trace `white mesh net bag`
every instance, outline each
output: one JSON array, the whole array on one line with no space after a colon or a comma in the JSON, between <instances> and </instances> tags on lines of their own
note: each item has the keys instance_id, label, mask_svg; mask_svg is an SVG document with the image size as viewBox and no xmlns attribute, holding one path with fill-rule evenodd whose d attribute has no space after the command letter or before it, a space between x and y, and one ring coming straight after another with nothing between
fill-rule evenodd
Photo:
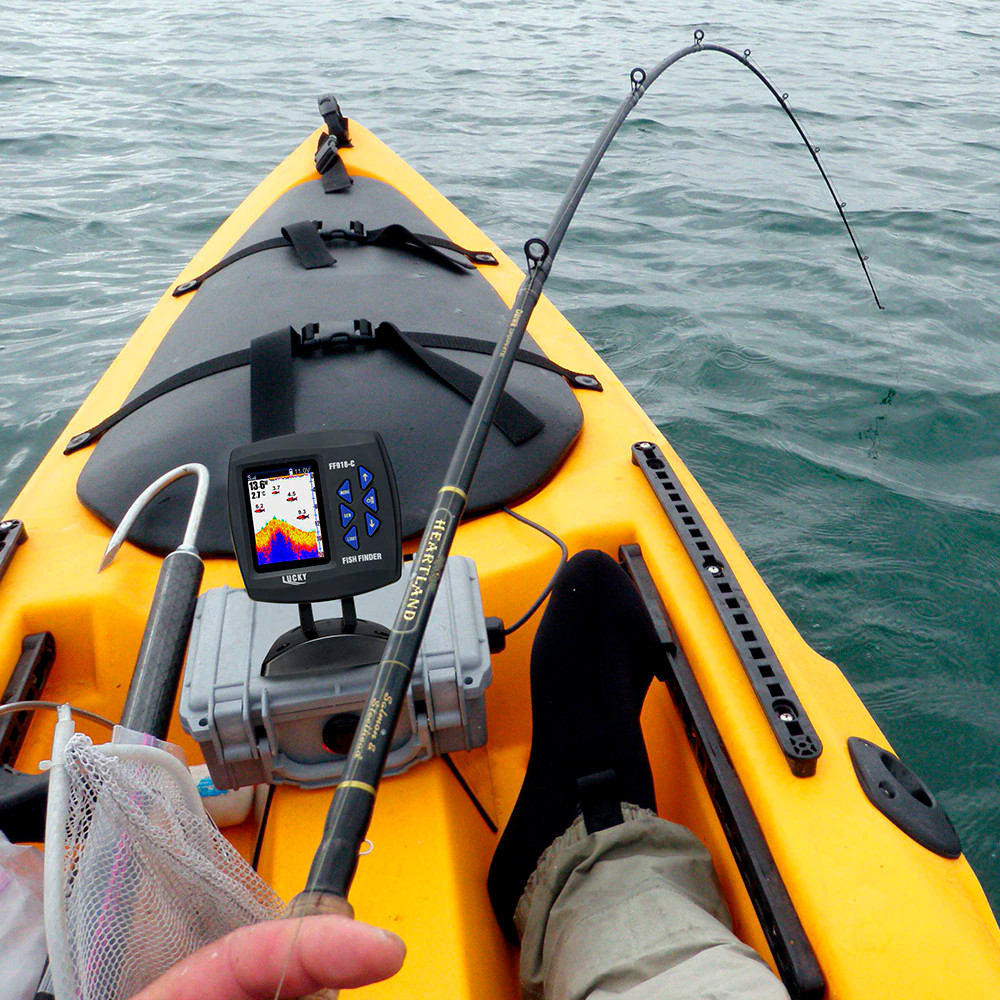
<instances>
[{"instance_id":1,"label":"white mesh net bag","mask_svg":"<svg viewBox=\"0 0 1000 1000\"><path fill-rule=\"evenodd\" d=\"M126 1000L182 958L237 927L277 916L282 902L225 839L204 812L193 780L182 761L159 745L131 745L118 742L96 746L84 735L74 733L67 709L56 728L51 769L45 856L45 921L53 980L57 1000Z\"/></svg>"}]
</instances>

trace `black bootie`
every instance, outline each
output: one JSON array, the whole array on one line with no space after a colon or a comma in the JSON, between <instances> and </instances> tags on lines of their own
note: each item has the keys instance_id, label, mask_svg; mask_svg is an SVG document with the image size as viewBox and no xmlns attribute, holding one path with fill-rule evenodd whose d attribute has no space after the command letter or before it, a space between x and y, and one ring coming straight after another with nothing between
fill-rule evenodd
<instances>
[{"instance_id":1,"label":"black bootie","mask_svg":"<svg viewBox=\"0 0 1000 1000\"><path fill-rule=\"evenodd\" d=\"M488 891L497 919L508 938L516 940L513 919L514 909L543 851L570 826L582 806L589 833L621 821L621 801L656 810L653 783L638 717L660 653L651 622L632 582L612 558L593 549L576 555L564 568L552 592L533 645L531 663L532 744L524 781L510 818L495 851L488 878Z\"/></svg>"}]
</instances>

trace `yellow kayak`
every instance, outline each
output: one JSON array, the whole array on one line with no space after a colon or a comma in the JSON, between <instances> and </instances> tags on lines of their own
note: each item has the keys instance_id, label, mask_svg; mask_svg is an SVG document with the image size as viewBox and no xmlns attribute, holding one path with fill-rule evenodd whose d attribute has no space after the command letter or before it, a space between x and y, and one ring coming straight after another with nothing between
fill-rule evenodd
<instances>
[{"instance_id":1,"label":"yellow kayak","mask_svg":"<svg viewBox=\"0 0 1000 1000\"><path fill-rule=\"evenodd\" d=\"M839 998L1000 997L1000 927L934 796L900 761L839 669L804 643L678 455L616 377L547 299L535 311L452 550L473 562L484 618L515 624L544 590L560 559L552 540L504 508L561 538L571 553L598 548L623 562L660 631L666 683L655 680L641 716L661 815L693 830L710 852L738 935L782 973L793 995ZM470 399L524 274L444 196L353 120L348 141L334 151L323 130L307 138L232 214L164 294L66 428L6 515L0 539L0 660L4 680L24 658L24 637L51 634L55 651L42 696L120 719L163 555L179 544L192 487L179 483L148 508L107 570L97 573L112 531L134 498L157 477L185 461L205 464L212 478L199 546L206 563L201 594L244 589L231 542L225 478L230 454L278 411L288 434L343 426L379 431L396 470L404 554L413 554ZM475 680L477 698L455 693L458 728L427 718L428 690L416 695L410 737L379 789L369 839L350 897L359 918L400 933L409 948L403 971L366 994L406 999L517 997L517 955L497 926L485 888L491 855L521 786L529 750L528 666L537 613L493 649ZM254 814L225 832L279 895L289 900L304 886L339 772L291 749L291 727L273 715L240 744L252 783L275 787L263 830ZM254 344L277 329L289 331L294 392L274 401ZM190 759L220 768L227 752L175 711L168 735ZM52 723L38 714L9 764L33 773L51 749ZM330 763L344 753L327 724L342 706L318 721ZM197 656L204 658L208 612L202 611ZM103 740L101 728L82 721L81 730Z\"/></svg>"}]
</instances>

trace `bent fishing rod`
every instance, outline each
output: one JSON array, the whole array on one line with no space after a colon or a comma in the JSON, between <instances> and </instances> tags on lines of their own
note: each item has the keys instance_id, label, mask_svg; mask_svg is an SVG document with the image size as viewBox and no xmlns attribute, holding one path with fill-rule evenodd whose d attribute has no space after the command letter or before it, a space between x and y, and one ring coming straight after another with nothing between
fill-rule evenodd
<instances>
[{"instance_id":1,"label":"bent fishing rod","mask_svg":"<svg viewBox=\"0 0 1000 1000\"><path fill-rule=\"evenodd\" d=\"M752 71L766 86L795 125L821 173L849 233L878 307L882 308L862 254L844 212L844 208L809 139L782 95L749 60L750 50L739 53L729 48L704 42L704 32L696 30L694 43L671 54L648 73L638 68L631 71L631 91L602 130L564 198L544 239L535 237L526 242L527 273L515 297L505 333L498 342L475 397L415 555L410 576L347 759L344 776L334 792L321 843L315 854L305 887L290 903L285 916L296 917L317 913L354 914L347 898L371 818L378 786L440 580L494 416L526 328L572 218L600 162L628 115L653 83L667 69L687 56L710 51L726 54Z\"/></svg>"}]
</instances>

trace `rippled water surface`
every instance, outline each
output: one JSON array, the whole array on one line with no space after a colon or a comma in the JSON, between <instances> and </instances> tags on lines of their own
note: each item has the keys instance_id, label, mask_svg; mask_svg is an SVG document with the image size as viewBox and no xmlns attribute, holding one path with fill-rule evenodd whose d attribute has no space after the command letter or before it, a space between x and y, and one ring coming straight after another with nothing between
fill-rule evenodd
<instances>
[{"instance_id":1,"label":"rippled water surface","mask_svg":"<svg viewBox=\"0 0 1000 1000\"><path fill-rule=\"evenodd\" d=\"M846 672L897 749L943 800L995 908L1000 908L1000 641L998 637L1000 356L1000 130L998 14L991 4L762 2L677 4L430 2L308 4L81 2L47 5L7 0L0 78L0 507L6 507L66 421L163 289L242 197L316 124L315 95L329 90L511 252L542 231L598 129L626 92L632 66L650 67L702 28L710 41L746 49L784 92L822 155L872 266L886 311L878 312L828 194L794 131L762 86L735 62L706 52L677 65L645 97L602 167L562 250L547 292L616 369L691 466L804 636Z\"/></svg>"}]
</instances>

